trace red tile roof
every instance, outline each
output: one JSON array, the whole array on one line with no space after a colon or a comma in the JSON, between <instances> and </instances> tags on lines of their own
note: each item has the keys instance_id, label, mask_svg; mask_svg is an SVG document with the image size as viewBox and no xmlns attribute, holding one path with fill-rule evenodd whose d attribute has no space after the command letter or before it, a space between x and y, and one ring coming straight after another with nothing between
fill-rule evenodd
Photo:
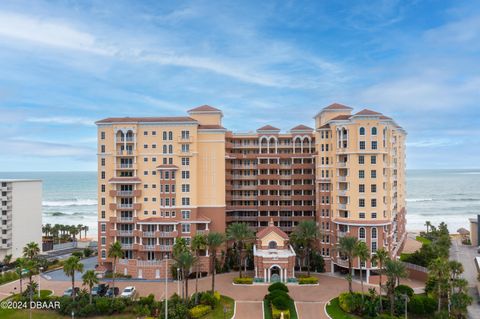
<instances>
[{"instance_id":1,"label":"red tile roof","mask_svg":"<svg viewBox=\"0 0 480 319\"><path fill-rule=\"evenodd\" d=\"M338 103L334 103L330 105L322 109L325 110L352 110L353 108Z\"/></svg>"},{"instance_id":2,"label":"red tile roof","mask_svg":"<svg viewBox=\"0 0 480 319\"><path fill-rule=\"evenodd\" d=\"M383 114L367 109L365 109L361 111L356 113L355 115L369 115L380 116Z\"/></svg>"},{"instance_id":3,"label":"red tile roof","mask_svg":"<svg viewBox=\"0 0 480 319\"><path fill-rule=\"evenodd\" d=\"M109 123L121 123L142 122L166 122L164 123L173 122L196 122L196 120L190 117L109 117L111 118L106 118L95 122L96 124Z\"/></svg>"},{"instance_id":4,"label":"red tile roof","mask_svg":"<svg viewBox=\"0 0 480 319\"><path fill-rule=\"evenodd\" d=\"M339 115L331 119L331 121L334 120L346 120L350 119L351 115Z\"/></svg>"},{"instance_id":5,"label":"red tile roof","mask_svg":"<svg viewBox=\"0 0 480 319\"><path fill-rule=\"evenodd\" d=\"M260 239L268 235L269 233L274 232L276 233L283 238L288 240L289 239L288 235L279 228L275 226L274 225L272 220L270 220L269 225L269 226L263 228L257 232L256 237Z\"/></svg>"},{"instance_id":6,"label":"red tile roof","mask_svg":"<svg viewBox=\"0 0 480 319\"><path fill-rule=\"evenodd\" d=\"M300 131L309 130L313 130L313 129L307 126L300 124L302 125L295 126L295 127L290 130L292 131Z\"/></svg>"},{"instance_id":7,"label":"red tile roof","mask_svg":"<svg viewBox=\"0 0 480 319\"><path fill-rule=\"evenodd\" d=\"M188 110L187 112L220 112L222 111L218 109L208 105L204 105Z\"/></svg>"},{"instance_id":8,"label":"red tile roof","mask_svg":"<svg viewBox=\"0 0 480 319\"><path fill-rule=\"evenodd\" d=\"M258 129L256 130L258 131L280 131L280 129L272 126L270 125L266 125Z\"/></svg>"},{"instance_id":9,"label":"red tile roof","mask_svg":"<svg viewBox=\"0 0 480 319\"><path fill-rule=\"evenodd\" d=\"M325 124L318 129L323 129L330 128L330 126L327 122L327 124Z\"/></svg>"},{"instance_id":10,"label":"red tile roof","mask_svg":"<svg viewBox=\"0 0 480 319\"><path fill-rule=\"evenodd\" d=\"M226 129L223 126L219 125L200 125L199 124L198 129Z\"/></svg>"}]
</instances>

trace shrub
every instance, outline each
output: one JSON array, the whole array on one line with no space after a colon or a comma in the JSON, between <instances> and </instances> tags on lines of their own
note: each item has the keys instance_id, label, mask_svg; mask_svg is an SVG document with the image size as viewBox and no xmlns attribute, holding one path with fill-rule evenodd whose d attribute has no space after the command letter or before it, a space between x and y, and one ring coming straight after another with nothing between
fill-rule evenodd
<instances>
[{"instance_id":1,"label":"shrub","mask_svg":"<svg viewBox=\"0 0 480 319\"><path fill-rule=\"evenodd\" d=\"M298 283L301 285L306 284L317 284L318 282L318 278L314 277L303 277L298 279Z\"/></svg>"},{"instance_id":2,"label":"shrub","mask_svg":"<svg viewBox=\"0 0 480 319\"><path fill-rule=\"evenodd\" d=\"M79 309L77 315L80 317L87 317L94 316L96 311L95 305L91 304L87 304Z\"/></svg>"},{"instance_id":3,"label":"shrub","mask_svg":"<svg viewBox=\"0 0 480 319\"><path fill-rule=\"evenodd\" d=\"M290 319L290 311L288 310L281 310L274 307L272 307L272 319L279 319L281 318L281 314L283 311L283 318L286 319Z\"/></svg>"},{"instance_id":4,"label":"shrub","mask_svg":"<svg viewBox=\"0 0 480 319\"><path fill-rule=\"evenodd\" d=\"M277 297L284 297L288 299L290 299L289 295L285 291L279 290L275 290L265 296L265 300L266 299L271 302L273 302L271 301Z\"/></svg>"},{"instance_id":5,"label":"shrub","mask_svg":"<svg viewBox=\"0 0 480 319\"><path fill-rule=\"evenodd\" d=\"M421 315L425 313L423 301L421 297L422 296L413 296L408 303L408 310L409 312L414 314Z\"/></svg>"},{"instance_id":6,"label":"shrub","mask_svg":"<svg viewBox=\"0 0 480 319\"><path fill-rule=\"evenodd\" d=\"M83 255L88 258L89 257L93 255L94 251L91 249L87 247L87 249L86 247L83 251Z\"/></svg>"},{"instance_id":7,"label":"shrub","mask_svg":"<svg viewBox=\"0 0 480 319\"><path fill-rule=\"evenodd\" d=\"M221 299L221 296L219 292L217 291L215 291L214 294L214 299L215 299L217 303L219 303Z\"/></svg>"},{"instance_id":8,"label":"shrub","mask_svg":"<svg viewBox=\"0 0 480 319\"><path fill-rule=\"evenodd\" d=\"M395 293L398 294L402 295L407 294L407 295L410 299L414 294L414 292L412 288L406 285L397 285L399 286L395 287Z\"/></svg>"},{"instance_id":9,"label":"shrub","mask_svg":"<svg viewBox=\"0 0 480 319\"><path fill-rule=\"evenodd\" d=\"M362 309L362 298L360 293L351 293L347 292L339 295L339 302L340 308L344 311L348 313L361 313Z\"/></svg>"},{"instance_id":10,"label":"shrub","mask_svg":"<svg viewBox=\"0 0 480 319\"><path fill-rule=\"evenodd\" d=\"M79 259L83 258L84 255L82 251L75 251L71 253L71 255L79 258Z\"/></svg>"},{"instance_id":11,"label":"shrub","mask_svg":"<svg viewBox=\"0 0 480 319\"><path fill-rule=\"evenodd\" d=\"M96 303L95 301L96 308L99 314L109 314L110 312L110 301L109 299L104 297L99 297L101 298L96 298Z\"/></svg>"},{"instance_id":12,"label":"shrub","mask_svg":"<svg viewBox=\"0 0 480 319\"><path fill-rule=\"evenodd\" d=\"M217 299L210 293L212 292L206 292L202 294L200 298L200 303L203 305L207 305L211 307L211 308L215 308L215 307L217 304Z\"/></svg>"},{"instance_id":13,"label":"shrub","mask_svg":"<svg viewBox=\"0 0 480 319\"><path fill-rule=\"evenodd\" d=\"M271 292L275 290L281 290L287 292L289 292L288 287L284 284L280 282L277 282L272 284L268 287L268 291Z\"/></svg>"},{"instance_id":14,"label":"shrub","mask_svg":"<svg viewBox=\"0 0 480 319\"><path fill-rule=\"evenodd\" d=\"M437 309L438 303L436 299L426 296L418 296L422 298L425 314L429 314L434 313Z\"/></svg>"},{"instance_id":15,"label":"shrub","mask_svg":"<svg viewBox=\"0 0 480 319\"><path fill-rule=\"evenodd\" d=\"M272 305L276 308L280 310L287 310L289 307L289 298L287 298L284 296L278 296L272 299Z\"/></svg>"},{"instance_id":16,"label":"shrub","mask_svg":"<svg viewBox=\"0 0 480 319\"><path fill-rule=\"evenodd\" d=\"M193 318L199 318L210 312L212 309L212 307L208 305L197 305L189 310L190 316Z\"/></svg>"},{"instance_id":17,"label":"shrub","mask_svg":"<svg viewBox=\"0 0 480 319\"><path fill-rule=\"evenodd\" d=\"M375 319L397 319L400 317L393 316L389 314L383 313L385 314L380 314L375 317Z\"/></svg>"},{"instance_id":18,"label":"shrub","mask_svg":"<svg viewBox=\"0 0 480 319\"><path fill-rule=\"evenodd\" d=\"M235 277L237 278L233 278L235 279L233 280L235 284L253 284L253 278L249 277L245 277L243 278Z\"/></svg>"}]
</instances>

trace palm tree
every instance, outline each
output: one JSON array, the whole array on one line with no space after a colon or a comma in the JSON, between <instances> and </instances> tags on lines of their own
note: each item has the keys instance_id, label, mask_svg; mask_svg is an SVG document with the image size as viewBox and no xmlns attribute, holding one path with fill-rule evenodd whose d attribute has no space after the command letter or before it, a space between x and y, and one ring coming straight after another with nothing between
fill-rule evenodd
<instances>
[{"instance_id":1,"label":"palm tree","mask_svg":"<svg viewBox=\"0 0 480 319\"><path fill-rule=\"evenodd\" d=\"M84 237L85 239L87 236L87 232L89 229L89 228L86 224L84 227L83 225Z\"/></svg>"},{"instance_id":2,"label":"palm tree","mask_svg":"<svg viewBox=\"0 0 480 319\"><path fill-rule=\"evenodd\" d=\"M385 261L389 258L389 254L384 248L380 248L382 249L377 250L371 258L372 262L376 263L378 268L379 268L379 288L380 306L380 310L383 311L382 298L382 276L384 271L384 267Z\"/></svg>"},{"instance_id":3,"label":"palm tree","mask_svg":"<svg viewBox=\"0 0 480 319\"><path fill-rule=\"evenodd\" d=\"M96 275L94 270L87 270L83 275L82 277L83 281L83 285L85 285L89 287L89 303L92 304L92 289L94 285L99 283L99 280Z\"/></svg>"},{"instance_id":4,"label":"palm tree","mask_svg":"<svg viewBox=\"0 0 480 319\"><path fill-rule=\"evenodd\" d=\"M109 258L113 258L113 267L112 282L112 286L114 290L115 288L116 269L116 265L117 259L123 258L124 254L121 243L119 241L115 241L117 242L112 243L109 248L108 251L108 256ZM115 294L113 294L113 298L115 298Z\"/></svg>"},{"instance_id":5,"label":"palm tree","mask_svg":"<svg viewBox=\"0 0 480 319\"><path fill-rule=\"evenodd\" d=\"M76 233L79 234L79 239L81 239L82 232L83 228L83 225L82 224L78 224L76 227Z\"/></svg>"},{"instance_id":6,"label":"palm tree","mask_svg":"<svg viewBox=\"0 0 480 319\"><path fill-rule=\"evenodd\" d=\"M5 255L4 259L3 257L3 262L5 265L9 265L11 262L12 258L12 254L7 254L9 255Z\"/></svg>"},{"instance_id":7,"label":"palm tree","mask_svg":"<svg viewBox=\"0 0 480 319\"><path fill-rule=\"evenodd\" d=\"M193 238L191 242L191 248L195 255L198 260L199 256L200 251L205 249L206 247L206 240L205 235L201 234L196 234ZM199 303L198 302L198 285L199 271L199 267L200 263L198 261L196 264L196 268L195 289L195 304Z\"/></svg>"},{"instance_id":8,"label":"palm tree","mask_svg":"<svg viewBox=\"0 0 480 319\"><path fill-rule=\"evenodd\" d=\"M71 277L72 281L72 299L74 300L76 296L75 287L75 272L77 271L81 273L83 272L84 267L85 266L81 263L79 258L75 256L70 256L65 262L63 268L65 275Z\"/></svg>"},{"instance_id":9,"label":"palm tree","mask_svg":"<svg viewBox=\"0 0 480 319\"><path fill-rule=\"evenodd\" d=\"M184 284L185 290L185 294L183 297L187 303L189 297L188 290L188 278L190 274L190 269L196 264L197 260L197 258L188 250L184 250L186 251L182 251L179 255L175 256L175 259L177 263L177 267L181 269L182 273L182 277L184 281L185 280Z\"/></svg>"},{"instance_id":10,"label":"palm tree","mask_svg":"<svg viewBox=\"0 0 480 319\"><path fill-rule=\"evenodd\" d=\"M347 257L348 261L349 273L349 278L347 275L347 278L349 286L349 293L353 293L351 278L352 274L352 263L353 259L355 256L356 248L358 240L356 237L346 236L345 237L341 237L339 241L338 242L338 246L337 248L339 252Z\"/></svg>"},{"instance_id":11,"label":"palm tree","mask_svg":"<svg viewBox=\"0 0 480 319\"><path fill-rule=\"evenodd\" d=\"M211 261L212 281L212 295L215 291L215 284L216 264L216 260L217 250L221 247L225 240L225 236L221 233L215 232L210 232L206 237L206 246L208 247L210 254Z\"/></svg>"},{"instance_id":12,"label":"palm tree","mask_svg":"<svg viewBox=\"0 0 480 319\"><path fill-rule=\"evenodd\" d=\"M242 278L242 260L244 259L243 252L246 242L252 240L254 237L254 233L246 223L233 223L228 226L226 233L228 240L234 241L236 249L238 252L239 261L238 259L239 271L239 277Z\"/></svg>"},{"instance_id":13,"label":"palm tree","mask_svg":"<svg viewBox=\"0 0 480 319\"><path fill-rule=\"evenodd\" d=\"M400 278L404 278L408 276L408 272L407 272L405 264L397 260L387 259L385 263L385 273L387 277L386 288L387 286L387 294L390 299L390 313L392 317L394 313L394 302L395 288Z\"/></svg>"},{"instance_id":14,"label":"palm tree","mask_svg":"<svg viewBox=\"0 0 480 319\"><path fill-rule=\"evenodd\" d=\"M438 305L438 311L442 310L441 309L441 301L445 286L449 279L450 275L449 264L447 260L439 257L432 261L428 267L429 271L429 275L435 279L435 283L437 291Z\"/></svg>"},{"instance_id":15,"label":"palm tree","mask_svg":"<svg viewBox=\"0 0 480 319\"><path fill-rule=\"evenodd\" d=\"M360 276L362 295L362 302L364 299L363 274L362 263L367 261L368 260L370 256L370 252L365 242L363 241L358 241L356 246L355 249L355 254L358 258L359 256L360 264Z\"/></svg>"},{"instance_id":16,"label":"palm tree","mask_svg":"<svg viewBox=\"0 0 480 319\"><path fill-rule=\"evenodd\" d=\"M315 221L307 220L305 221L301 221L296 227L294 231L296 238L305 244L306 255L307 261L307 275L310 276L310 267L311 265L310 260L311 250L318 237L321 236Z\"/></svg>"},{"instance_id":17,"label":"palm tree","mask_svg":"<svg viewBox=\"0 0 480 319\"><path fill-rule=\"evenodd\" d=\"M16 262L17 266L15 269L16 272L19 276L20 290L20 294L24 293L23 292L23 270L25 269L27 261L25 258L17 258L15 262Z\"/></svg>"},{"instance_id":18,"label":"palm tree","mask_svg":"<svg viewBox=\"0 0 480 319\"><path fill-rule=\"evenodd\" d=\"M425 225L427 230L427 235L429 232L430 228L432 225L430 221L426 221L424 225Z\"/></svg>"},{"instance_id":19,"label":"palm tree","mask_svg":"<svg viewBox=\"0 0 480 319\"><path fill-rule=\"evenodd\" d=\"M33 242L29 242L23 249L23 255L24 257L30 259L28 260L32 260L37 257L40 252L40 249L37 243Z\"/></svg>"},{"instance_id":20,"label":"palm tree","mask_svg":"<svg viewBox=\"0 0 480 319\"><path fill-rule=\"evenodd\" d=\"M47 235L47 237L51 234L52 228L51 224L47 223L46 226L45 224L43 228L42 226L42 229L45 234L46 237Z\"/></svg>"}]
</instances>

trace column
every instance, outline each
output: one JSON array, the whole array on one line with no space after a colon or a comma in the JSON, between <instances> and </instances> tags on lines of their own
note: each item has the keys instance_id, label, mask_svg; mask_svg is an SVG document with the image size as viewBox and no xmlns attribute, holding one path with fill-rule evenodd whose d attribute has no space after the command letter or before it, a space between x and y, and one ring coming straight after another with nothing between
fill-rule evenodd
<instances>
[{"instance_id":1,"label":"column","mask_svg":"<svg viewBox=\"0 0 480 319\"><path fill-rule=\"evenodd\" d=\"M268 269L264 268L264 282L267 282L267 270Z\"/></svg>"},{"instance_id":2,"label":"column","mask_svg":"<svg viewBox=\"0 0 480 319\"><path fill-rule=\"evenodd\" d=\"M288 282L288 271L285 267L284 272L284 279L285 283Z\"/></svg>"},{"instance_id":3,"label":"column","mask_svg":"<svg viewBox=\"0 0 480 319\"><path fill-rule=\"evenodd\" d=\"M256 266L255 267L255 278L259 277L258 276L258 271L257 273L258 270Z\"/></svg>"},{"instance_id":4,"label":"column","mask_svg":"<svg viewBox=\"0 0 480 319\"><path fill-rule=\"evenodd\" d=\"M279 273L280 278L280 282L283 282L283 270L281 267Z\"/></svg>"},{"instance_id":5,"label":"column","mask_svg":"<svg viewBox=\"0 0 480 319\"><path fill-rule=\"evenodd\" d=\"M370 269L366 269L366 282L369 283L370 271Z\"/></svg>"},{"instance_id":6,"label":"column","mask_svg":"<svg viewBox=\"0 0 480 319\"><path fill-rule=\"evenodd\" d=\"M295 266L293 266L292 269L292 277L295 277Z\"/></svg>"},{"instance_id":7,"label":"column","mask_svg":"<svg viewBox=\"0 0 480 319\"><path fill-rule=\"evenodd\" d=\"M271 276L271 272L269 268L267 271L268 282L270 282Z\"/></svg>"}]
</instances>

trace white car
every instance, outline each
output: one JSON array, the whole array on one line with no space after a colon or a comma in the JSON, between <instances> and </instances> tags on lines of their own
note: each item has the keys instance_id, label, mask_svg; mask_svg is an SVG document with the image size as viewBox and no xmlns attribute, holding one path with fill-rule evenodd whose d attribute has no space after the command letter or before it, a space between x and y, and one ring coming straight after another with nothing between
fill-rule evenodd
<instances>
[{"instance_id":1,"label":"white car","mask_svg":"<svg viewBox=\"0 0 480 319\"><path fill-rule=\"evenodd\" d=\"M126 286L120 296L122 297L129 298L134 297L136 290L134 286L128 286L127 288Z\"/></svg>"}]
</instances>

